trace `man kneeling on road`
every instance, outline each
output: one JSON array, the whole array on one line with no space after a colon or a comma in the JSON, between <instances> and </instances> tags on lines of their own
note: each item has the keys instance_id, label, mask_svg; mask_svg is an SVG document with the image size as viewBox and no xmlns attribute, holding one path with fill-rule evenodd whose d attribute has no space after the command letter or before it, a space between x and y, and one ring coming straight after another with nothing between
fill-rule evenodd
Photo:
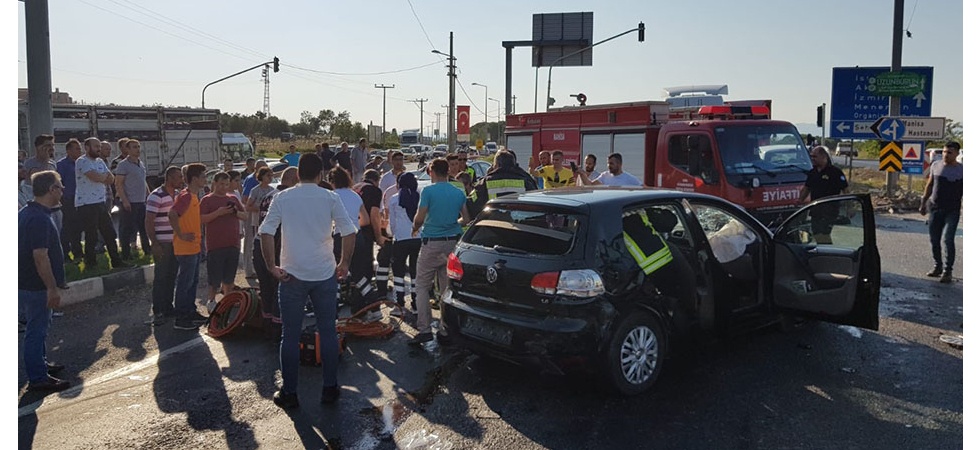
<instances>
[{"instance_id":1,"label":"man kneeling on road","mask_svg":"<svg viewBox=\"0 0 980 450\"><path fill-rule=\"evenodd\" d=\"M297 392L299 365L299 344L305 304L309 298L313 306L321 339L320 351L323 382L321 403L328 404L336 401L340 394L337 377L339 352L336 331L336 307L337 279L346 277L354 247L357 229L348 216L339 196L334 192L318 186L322 172L322 162L316 154L308 153L300 157L298 166L300 182L296 186L281 192L273 198L268 212L259 229L263 258L270 273L279 280L279 300L282 323L282 337L280 345L280 359L282 386L272 399L281 408L294 408L299 406ZM341 260L334 262L332 224L343 237ZM281 266L276 266L274 235L281 224Z\"/></svg>"}]
</instances>

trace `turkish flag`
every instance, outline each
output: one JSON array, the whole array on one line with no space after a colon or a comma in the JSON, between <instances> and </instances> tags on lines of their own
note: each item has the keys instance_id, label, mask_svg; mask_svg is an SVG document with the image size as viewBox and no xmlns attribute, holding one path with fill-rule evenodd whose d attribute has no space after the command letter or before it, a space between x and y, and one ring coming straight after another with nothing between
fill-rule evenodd
<instances>
[{"instance_id":1,"label":"turkish flag","mask_svg":"<svg viewBox=\"0 0 980 450\"><path fill-rule=\"evenodd\" d=\"M470 133L470 105L464 106L457 106L457 134L463 134L465 135Z\"/></svg>"}]
</instances>

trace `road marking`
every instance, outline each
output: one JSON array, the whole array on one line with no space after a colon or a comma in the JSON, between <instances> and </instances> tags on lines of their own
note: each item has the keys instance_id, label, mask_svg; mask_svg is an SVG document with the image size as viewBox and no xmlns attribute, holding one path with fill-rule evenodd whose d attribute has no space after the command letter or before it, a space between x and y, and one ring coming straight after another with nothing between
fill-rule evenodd
<instances>
[{"instance_id":1,"label":"road marking","mask_svg":"<svg viewBox=\"0 0 980 450\"><path fill-rule=\"evenodd\" d=\"M94 379L72 387L58 394L60 395L49 400L47 397L18 409L18 417L23 417L33 413L45 403L55 404L61 401L75 400L84 388L90 387L123 377L156 364L161 360L203 344L207 344L217 342L205 334L201 334L195 338L153 356L100 376Z\"/></svg>"}]
</instances>

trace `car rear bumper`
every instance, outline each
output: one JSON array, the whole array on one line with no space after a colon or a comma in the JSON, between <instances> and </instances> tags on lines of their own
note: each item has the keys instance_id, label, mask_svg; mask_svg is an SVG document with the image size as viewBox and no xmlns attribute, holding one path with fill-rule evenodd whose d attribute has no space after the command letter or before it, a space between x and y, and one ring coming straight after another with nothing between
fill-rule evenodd
<instances>
[{"instance_id":1,"label":"car rear bumper","mask_svg":"<svg viewBox=\"0 0 980 450\"><path fill-rule=\"evenodd\" d=\"M563 373L567 370L591 367L600 353L603 336L601 324L603 317L609 316L612 306L604 302L595 302L575 308L573 316L551 316L531 317L527 315L503 312L497 309L491 310L462 301L457 297L448 295L443 298L442 323L454 343L478 353L524 365L536 366L555 373Z\"/></svg>"}]
</instances>

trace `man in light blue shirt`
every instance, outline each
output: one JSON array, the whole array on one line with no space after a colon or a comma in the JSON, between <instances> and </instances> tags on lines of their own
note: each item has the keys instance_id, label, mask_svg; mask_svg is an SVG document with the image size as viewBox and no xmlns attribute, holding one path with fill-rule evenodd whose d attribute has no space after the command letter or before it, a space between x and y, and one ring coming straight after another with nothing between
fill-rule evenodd
<instances>
[{"instance_id":1,"label":"man in light blue shirt","mask_svg":"<svg viewBox=\"0 0 980 450\"><path fill-rule=\"evenodd\" d=\"M449 162L443 158L436 158L430 165L429 169L433 184L422 190L418 211L414 218L412 236L418 236L421 228L422 245L417 262L417 296L416 307L418 312L417 323L419 334L409 341L409 345L418 345L432 340L431 325L431 311L429 303L429 292L437 278L440 289L446 289L448 285L448 276L445 268L449 254L453 251L462 231L461 224L469 223L470 218L466 208L466 198L463 192L448 182L449 172ZM437 291L436 297L440 302L443 294Z\"/></svg>"}]
</instances>

